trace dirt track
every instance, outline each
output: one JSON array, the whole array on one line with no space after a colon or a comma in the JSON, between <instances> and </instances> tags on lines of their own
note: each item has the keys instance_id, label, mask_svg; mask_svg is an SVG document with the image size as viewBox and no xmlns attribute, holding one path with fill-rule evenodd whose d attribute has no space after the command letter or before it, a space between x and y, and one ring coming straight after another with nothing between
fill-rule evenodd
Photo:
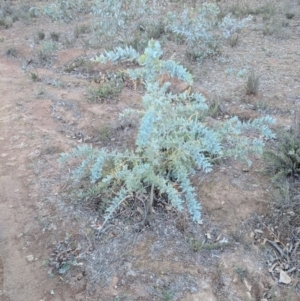
<instances>
[{"instance_id":1,"label":"dirt track","mask_svg":"<svg viewBox=\"0 0 300 301\"><path fill-rule=\"evenodd\" d=\"M36 211L36 201L31 194L29 183L32 175L32 170L28 169L28 156L31 150L38 146L39 140L37 136L31 141L29 136L38 133L22 110L22 105L33 97L32 82L24 75L17 62L0 58L0 90L1 96L0 119L0 240L0 301L48 300L52 289L56 293L50 300L73 300L64 288L64 297L56 289L58 281L48 278L43 267L41 258L35 258L32 263L27 260L27 256L32 254L29 250L35 249L33 239L26 239L34 233L36 225L35 217Z\"/></svg>"}]
</instances>

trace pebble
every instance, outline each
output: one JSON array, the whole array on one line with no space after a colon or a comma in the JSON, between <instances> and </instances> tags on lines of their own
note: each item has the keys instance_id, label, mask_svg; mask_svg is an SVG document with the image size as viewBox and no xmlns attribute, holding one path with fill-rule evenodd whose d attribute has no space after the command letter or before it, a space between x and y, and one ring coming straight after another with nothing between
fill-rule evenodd
<instances>
[{"instance_id":1,"label":"pebble","mask_svg":"<svg viewBox=\"0 0 300 301\"><path fill-rule=\"evenodd\" d=\"M34 260L34 256L33 255L30 255L26 256L26 258L28 262L32 262Z\"/></svg>"}]
</instances>

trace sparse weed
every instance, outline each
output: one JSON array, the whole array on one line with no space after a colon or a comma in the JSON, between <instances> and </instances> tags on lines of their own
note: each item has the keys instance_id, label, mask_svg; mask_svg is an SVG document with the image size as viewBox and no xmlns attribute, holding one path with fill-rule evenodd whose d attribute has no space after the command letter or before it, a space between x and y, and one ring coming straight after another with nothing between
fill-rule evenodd
<instances>
[{"instance_id":1,"label":"sparse weed","mask_svg":"<svg viewBox=\"0 0 300 301\"><path fill-rule=\"evenodd\" d=\"M39 49L37 54L38 56L38 60L40 64L45 65L51 64L53 61L53 54L57 49L57 45L55 42L51 41L46 41L42 40L40 44L41 44L41 48Z\"/></svg>"},{"instance_id":2,"label":"sparse weed","mask_svg":"<svg viewBox=\"0 0 300 301\"><path fill-rule=\"evenodd\" d=\"M217 117L221 112L222 114L221 106L221 102L220 97L216 95L212 99L210 96L211 102L210 100L209 105L208 114L206 115L213 117L213 118Z\"/></svg>"},{"instance_id":3,"label":"sparse weed","mask_svg":"<svg viewBox=\"0 0 300 301\"><path fill-rule=\"evenodd\" d=\"M143 52L147 46L148 42L147 38L146 40L146 34L142 35L139 33L131 40L129 45L134 49L139 52Z\"/></svg>"},{"instance_id":4,"label":"sparse weed","mask_svg":"<svg viewBox=\"0 0 300 301\"><path fill-rule=\"evenodd\" d=\"M29 72L30 77L32 81L38 81L39 79L38 73L36 72Z\"/></svg>"},{"instance_id":5,"label":"sparse weed","mask_svg":"<svg viewBox=\"0 0 300 301\"><path fill-rule=\"evenodd\" d=\"M198 252L202 250L203 246L202 242L198 239L192 238L188 238L187 241L189 249L195 252Z\"/></svg>"},{"instance_id":6,"label":"sparse weed","mask_svg":"<svg viewBox=\"0 0 300 301\"><path fill-rule=\"evenodd\" d=\"M44 40L45 36L45 35L44 31L39 31L37 35L38 36L38 40Z\"/></svg>"},{"instance_id":7,"label":"sparse weed","mask_svg":"<svg viewBox=\"0 0 300 301\"><path fill-rule=\"evenodd\" d=\"M228 246L232 245L228 242L211 242L209 241L205 242L201 242L200 239L197 239L192 237L188 237L187 240L188 245L189 249L195 252L199 252L203 250L211 251L214 250L218 250L222 249L227 246Z\"/></svg>"},{"instance_id":8,"label":"sparse weed","mask_svg":"<svg viewBox=\"0 0 300 301\"><path fill-rule=\"evenodd\" d=\"M104 142L108 141L111 136L112 129L108 126L104 126L100 128L95 128L94 131L95 140L100 142Z\"/></svg>"},{"instance_id":9,"label":"sparse weed","mask_svg":"<svg viewBox=\"0 0 300 301\"><path fill-rule=\"evenodd\" d=\"M269 2L260 8L260 13L264 16L261 18L265 21L267 21L269 20L274 16L276 12L276 8L274 3L271 1Z\"/></svg>"},{"instance_id":10,"label":"sparse weed","mask_svg":"<svg viewBox=\"0 0 300 301\"><path fill-rule=\"evenodd\" d=\"M232 14L237 17L242 17L246 16L250 14L253 14L253 10L250 8L248 4L243 3L239 1L238 2L234 4L229 7L228 12ZM226 15L226 12L222 12L222 17Z\"/></svg>"},{"instance_id":11,"label":"sparse weed","mask_svg":"<svg viewBox=\"0 0 300 301\"><path fill-rule=\"evenodd\" d=\"M56 0L51 3L44 8L43 13L47 16L54 20L60 20L68 22L77 18L78 18L79 14L82 13L86 13L90 12L90 7L87 2L88 1L78 0Z\"/></svg>"},{"instance_id":12,"label":"sparse weed","mask_svg":"<svg viewBox=\"0 0 300 301\"><path fill-rule=\"evenodd\" d=\"M238 78L247 78L247 70L244 68L243 68L239 70L237 70L235 69L231 67L225 70L226 74L233 76L236 76Z\"/></svg>"},{"instance_id":13,"label":"sparse weed","mask_svg":"<svg viewBox=\"0 0 300 301\"><path fill-rule=\"evenodd\" d=\"M28 11L30 18L37 18L39 13L39 10L35 7L30 7L30 9Z\"/></svg>"},{"instance_id":14,"label":"sparse weed","mask_svg":"<svg viewBox=\"0 0 300 301\"><path fill-rule=\"evenodd\" d=\"M273 35L274 31L274 27L273 29L271 26L267 25L265 25L263 29L263 35L266 36L271 35L269 36Z\"/></svg>"},{"instance_id":15,"label":"sparse weed","mask_svg":"<svg viewBox=\"0 0 300 301\"><path fill-rule=\"evenodd\" d=\"M297 11L297 10L291 2L286 2L284 6L284 13L285 17L289 20L293 19L295 16L295 11Z\"/></svg>"},{"instance_id":16,"label":"sparse weed","mask_svg":"<svg viewBox=\"0 0 300 301\"><path fill-rule=\"evenodd\" d=\"M162 301L170 301L172 300L174 296L174 292L173 292L170 290L166 288L165 288L162 293Z\"/></svg>"},{"instance_id":17,"label":"sparse weed","mask_svg":"<svg viewBox=\"0 0 300 301\"><path fill-rule=\"evenodd\" d=\"M65 84L61 81L56 79L45 77L47 78L43 78L43 82L47 84L47 85L51 85L53 87L60 88L64 88Z\"/></svg>"},{"instance_id":18,"label":"sparse weed","mask_svg":"<svg viewBox=\"0 0 300 301\"><path fill-rule=\"evenodd\" d=\"M37 99L41 99L45 97L46 96L46 92L44 88L41 88L37 91L36 96Z\"/></svg>"},{"instance_id":19,"label":"sparse weed","mask_svg":"<svg viewBox=\"0 0 300 301\"><path fill-rule=\"evenodd\" d=\"M84 24L78 25L77 23L74 30L74 35L77 39L81 34L89 33L91 30L91 29L88 25Z\"/></svg>"},{"instance_id":20,"label":"sparse weed","mask_svg":"<svg viewBox=\"0 0 300 301\"><path fill-rule=\"evenodd\" d=\"M244 282L244 281L248 275L249 273L248 269L246 268L242 268L238 266L236 268L235 266L235 271L239 276L241 281Z\"/></svg>"},{"instance_id":21,"label":"sparse weed","mask_svg":"<svg viewBox=\"0 0 300 301\"><path fill-rule=\"evenodd\" d=\"M61 39L63 44L68 48L74 47L75 42L76 44L76 39L79 38L74 35L68 36L70 35L65 34L63 37L63 39Z\"/></svg>"},{"instance_id":22,"label":"sparse weed","mask_svg":"<svg viewBox=\"0 0 300 301\"><path fill-rule=\"evenodd\" d=\"M295 15L295 13L293 12L289 12L291 11L287 12L286 11L285 15L287 19L293 19Z\"/></svg>"},{"instance_id":23,"label":"sparse weed","mask_svg":"<svg viewBox=\"0 0 300 301\"><path fill-rule=\"evenodd\" d=\"M255 101L253 109L256 110L260 111L264 111L268 110L269 106L268 102L265 100L259 100Z\"/></svg>"},{"instance_id":24,"label":"sparse weed","mask_svg":"<svg viewBox=\"0 0 300 301\"><path fill-rule=\"evenodd\" d=\"M261 6L255 8L251 7L247 3L238 1L237 3L233 5L229 8L229 12L236 16L237 17L242 17L250 15L256 16L257 15L263 15L263 20L269 20L275 14L276 10L274 3L271 1L269 1L265 4Z\"/></svg>"},{"instance_id":25,"label":"sparse weed","mask_svg":"<svg viewBox=\"0 0 300 301\"><path fill-rule=\"evenodd\" d=\"M264 153L264 157L267 164L267 172L273 175L273 180L279 180L283 179L287 177L294 177L298 179L300 176L300 140L299 129L295 129L297 130L282 131L277 134L278 140L277 144L273 150L269 150Z\"/></svg>"},{"instance_id":26,"label":"sparse weed","mask_svg":"<svg viewBox=\"0 0 300 301\"><path fill-rule=\"evenodd\" d=\"M16 48L15 47L11 47L6 51L6 55L12 57L17 57L17 55L18 53Z\"/></svg>"},{"instance_id":27,"label":"sparse weed","mask_svg":"<svg viewBox=\"0 0 300 301\"><path fill-rule=\"evenodd\" d=\"M272 20L272 21L266 24L263 29L263 35L273 35L277 38L284 39L286 39L290 37L290 33L285 29L289 26L289 22L288 22L284 20Z\"/></svg>"},{"instance_id":28,"label":"sparse weed","mask_svg":"<svg viewBox=\"0 0 300 301\"><path fill-rule=\"evenodd\" d=\"M213 250L218 250L222 249L227 246L228 246L232 245L228 242L226 243L216 242L208 242L210 243L205 243L202 245L202 249L210 251Z\"/></svg>"},{"instance_id":29,"label":"sparse weed","mask_svg":"<svg viewBox=\"0 0 300 301\"><path fill-rule=\"evenodd\" d=\"M58 42L60 37L60 33L55 32L51 32L50 35L51 39L56 42Z\"/></svg>"},{"instance_id":30,"label":"sparse weed","mask_svg":"<svg viewBox=\"0 0 300 301\"><path fill-rule=\"evenodd\" d=\"M0 17L0 28L1 26L4 27L6 29L10 28L11 27L13 23L13 19L11 17L7 16L8 17Z\"/></svg>"},{"instance_id":31,"label":"sparse weed","mask_svg":"<svg viewBox=\"0 0 300 301\"><path fill-rule=\"evenodd\" d=\"M246 85L246 94L249 95L257 95L259 89L260 81L260 77L253 69L250 72L249 76L248 74L248 79Z\"/></svg>"},{"instance_id":32,"label":"sparse weed","mask_svg":"<svg viewBox=\"0 0 300 301\"><path fill-rule=\"evenodd\" d=\"M202 51L197 48L193 48L195 49L188 49L185 54L187 59L192 62L200 62L205 58L209 55L208 54ZM212 55L215 55L215 53L212 53Z\"/></svg>"},{"instance_id":33,"label":"sparse weed","mask_svg":"<svg viewBox=\"0 0 300 301\"><path fill-rule=\"evenodd\" d=\"M233 35L228 39L229 43L230 46L233 47L234 47L238 44L239 36L238 34L235 34Z\"/></svg>"},{"instance_id":34,"label":"sparse weed","mask_svg":"<svg viewBox=\"0 0 300 301\"><path fill-rule=\"evenodd\" d=\"M159 20L155 25L152 23L141 23L137 31L136 30L134 36L129 42L128 40L128 45L132 46L135 50L139 52L143 52L147 46L149 40L151 39L155 39L157 40L161 38L165 33L165 24L163 20Z\"/></svg>"},{"instance_id":35,"label":"sparse weed","mask_svg":"<svg viewBox=\"0 0 300 301\"><path fill-rule=\"evenodd\" d=\"M33 7L31 7L21 2L16 5L11 5L11 3L3 3L3 0L0 4L0 26L2 26L6 28L10 28L13 24L15 22L21 19L26 20L37 16L37 9Z\"/></svg>"},{"instance_id":36,"label":"sparse weed","mask_svg":"<svg viewBox=\"0 0 300 301\"><path fill-rule=\"evenodd\" d=\"M97 88L90 88L89 91L89 100L92 102L102 102L109 99L114 99L122 90L122 86L120 83L119 86L116 82L112 81L108 81L104 83L99 87Z\"/></svg>"},{"instance_id":37,"label":"sparse weed","mask_svg":"<svg viewBox=\"0 0 300 301\"><path fill-rule=\"evenodd\" d=\"M165 34L165 29L166 25L164 21L162 20L157 21L159 22L155 22L155 24L152 23L147 26L146 28L147 38L148 40L153 39L157 40L160 39L163 34Z\"/></svg>"},{"instance_id":38,"label":"sparse weed","mask_svg":"<svg viewBox=\"0 0 300 301\"><path fill-rule=\"evenodd\" d=\"M87 76L91 76L92 80L94 78L96 83L97 82L99 81L99 71L95 70L95 66L94 65L90 60L84 57L79 57L77 59L65 66L64 71L68 73L75 72L83 73L87 75Z\"/></svg>"},{"instance_id":39,"label":"sparse weed","mask_svg":"<svg viewBox=\"0 0 300 301\"><path fill-rule=\"evenodd\" d=\"M290 25L291 24L287 21L282 20L284 21L282 21L282 26L285 27L289 27Z\"/></svg>"},{"instance_id":40,"label":"sparse weed","mask_svg":"<svg viewBox=\"0 0 300 301\"><path fill-rule=\"evenodd\" d=\"M43 41L42 43L41 41L42 50L44 53L49 54L50 54L57 50L58 48L56 43L52 41Z\"/></svg>"},{"instance_id":41,"label":"sparse weed","mask_svg":"<svg viewBox=\"0 0 300 301\"><path fill-rule=\"evenodd\" d=\"M62 151L60 147L53 145L54 146L50 145L52 146L46 146L43 150L43 154L48 155L52 155L57 153L61 153L61 151Z\"/></svg>"}]
</instances>

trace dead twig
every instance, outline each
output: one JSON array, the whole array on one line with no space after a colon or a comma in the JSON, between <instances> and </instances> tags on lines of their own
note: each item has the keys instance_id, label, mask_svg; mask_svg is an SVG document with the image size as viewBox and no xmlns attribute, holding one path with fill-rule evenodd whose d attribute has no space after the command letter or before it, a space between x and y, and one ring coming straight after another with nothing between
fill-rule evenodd
<instances>
[{"instance_id":1,"label":"dead twig","mask_svg":"<svg viewBox=\"0 0 300 301\"><path fill-rule=\"evenodd\" d=\"M292 257L296 252L300 243L300 241L299 241L295 244L294 249L291 254Z\"/></svg>"},{"instance_id":2,"label":"dead twig","mask_svg":"<svg viewBox=\"0 0 300 301\"><path fill-rule=\"evenodd\" d=\"M63 254L71 252L71 251L74 249L70 248L69 249L61 251L61 252L57 254L56 258L56 262L57 260L58 262Z\"/></svg>"},{"instance_id":3,"label":"dead twig","mask_svg":"<svg viewBox=\"0 0 300 301\"><path fill-rule=\"evenodd\" d=\"M289 263L290 261L290 259L288 255L283 252L283 251L277 244L270 240L267 240L268 243L278 252L281 256L286 258L288 261Z\"/></svg>"}]
</instances>

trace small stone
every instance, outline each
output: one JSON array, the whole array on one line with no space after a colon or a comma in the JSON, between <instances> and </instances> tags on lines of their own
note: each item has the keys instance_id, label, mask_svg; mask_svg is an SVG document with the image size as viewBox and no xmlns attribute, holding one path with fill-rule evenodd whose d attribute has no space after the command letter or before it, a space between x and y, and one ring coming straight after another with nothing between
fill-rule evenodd
<instances>
[{"instance_id":1,"label":"small stone","mask_svg":"<svg viewBox=\"0 0 300 301\"><path fill-rule=\"evenodd\" d=\"M6 153L2 153L1 156L2 157L4 158L5 157L9 154Z\"/></svg>"},{"instance_id":2,"label":"small stone","mask_svg":"<svg viewBox=\"0 0 300 301\"><path fill-rule=\"evenodd\" d=\"M50 294L53 295L55 294L53 289L52 291L51 289Z\"/></svg>"},{"instance_id":3,"label":"small stone","mask_svg":"<svg viewBox=\"0 0 300 301\"><path fill-rule=\"evenodd\" d=\"M34 256L33 255L30 255L26 256L26 258L28 262L32 262L34 260Z\"/></svg>"},{"instance_id":4,"label":"small stone","mask_svg":"<svg viewBox=\"0 0 300 301\"><path fill-rule=\"evenodd\" d=\"M291 278L285 271L281 270L280 272L280 276L279 281L280 283L289 284L291 282Z\"/></svg>"}]
</instances>

